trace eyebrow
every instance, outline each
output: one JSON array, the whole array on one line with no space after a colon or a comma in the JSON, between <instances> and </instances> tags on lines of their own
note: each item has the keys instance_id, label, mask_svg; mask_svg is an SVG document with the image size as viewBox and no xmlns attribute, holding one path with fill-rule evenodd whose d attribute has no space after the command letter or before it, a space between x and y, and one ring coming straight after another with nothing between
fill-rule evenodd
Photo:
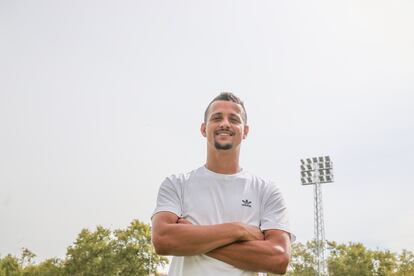
<instances>
[{"instance_id":1,"label":"eyebrow","mask_svg":"<svg viewBox=\"0 0 414 276\"><path fill-rule=\"evenodd\" d=\"M232 117L236 117L237 118L242 117L242 114L234 113L232 113L228 116ZM210 118L214 117L215 116L221 116L224 114L221 112L218 112L211 114Z\"/></svg>"}]
</instances>

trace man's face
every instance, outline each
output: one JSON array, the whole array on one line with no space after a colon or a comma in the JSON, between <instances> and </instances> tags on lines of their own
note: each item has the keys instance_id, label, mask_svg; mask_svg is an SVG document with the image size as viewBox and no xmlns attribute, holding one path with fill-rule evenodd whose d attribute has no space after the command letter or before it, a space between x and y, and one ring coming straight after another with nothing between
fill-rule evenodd
<instances>
[{"instance_id":1,"label":"man's face","mask_svg":"<svg viewBox=\"0 0 414 276\"><path fill-rule=\"evenodd\" d=\"M246 138L248 131L248 127L243 120L242 114L243 110L240 105L230 101L215 101L210 106L207 114L207 118L206 122L202 124L201 129L202 135L207 138L208 144L218 150L228 150L236 148L240 145L242 139Z\"/></svg>"}]
</instances>

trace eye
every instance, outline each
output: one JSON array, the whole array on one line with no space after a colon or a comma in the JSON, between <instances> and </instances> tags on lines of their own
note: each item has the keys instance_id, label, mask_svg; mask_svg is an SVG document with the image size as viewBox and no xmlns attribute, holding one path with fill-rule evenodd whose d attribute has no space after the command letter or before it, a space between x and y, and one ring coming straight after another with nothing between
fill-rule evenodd
<instances>
[{"instance_id":1,"label":"eye","mask_svg":"<svg viewBox=\"0 0 414 276\"><path fill-rule=\"evenodd\" d=\"M237 117L231 117L230 120L231 122L236 123L240 123L240 119Z\"/></svg>"}]
</instances>

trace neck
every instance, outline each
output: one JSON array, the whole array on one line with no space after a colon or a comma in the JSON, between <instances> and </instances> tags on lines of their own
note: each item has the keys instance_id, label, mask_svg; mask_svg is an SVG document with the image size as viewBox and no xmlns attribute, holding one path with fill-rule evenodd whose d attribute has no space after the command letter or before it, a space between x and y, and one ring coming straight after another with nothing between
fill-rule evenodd
<instances>
[{"instance_id":1,"label":"neck","mask_svg":"<svg viewBox=\"0 0 414 276\"><path fill-rule=\"evenodd\" d=\"M239 150L224 150L208 149L206 167L211 171L222 174L234 174L240 171L241 169L239 165Z\"/></svg>"}]
</instances>

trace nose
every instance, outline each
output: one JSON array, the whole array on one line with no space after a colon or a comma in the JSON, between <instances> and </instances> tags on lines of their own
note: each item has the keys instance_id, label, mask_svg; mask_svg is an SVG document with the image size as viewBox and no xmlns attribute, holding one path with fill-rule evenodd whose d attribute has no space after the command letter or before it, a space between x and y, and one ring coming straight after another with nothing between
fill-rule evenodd
<instances>
[{"instance_id":1,"label":"nose","mask_svg":"<svg viewBox=\"0 0 414 276\"><path fill-rule=\"evenodd\" d=\"M230 123L228 118L224 117L221 121L219 126L221 127L219 128L228 128L230 127Z\"/></svg>"}]
</instances>

